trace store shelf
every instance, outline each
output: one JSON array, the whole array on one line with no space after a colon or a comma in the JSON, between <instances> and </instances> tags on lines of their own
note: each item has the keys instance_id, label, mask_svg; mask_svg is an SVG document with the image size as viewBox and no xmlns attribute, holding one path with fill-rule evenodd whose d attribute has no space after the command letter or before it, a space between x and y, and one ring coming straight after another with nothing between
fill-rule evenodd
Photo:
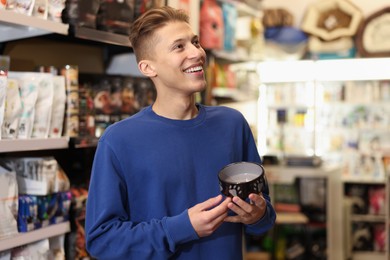
<instances>
[{"instance_id":1,"label":"store shelf","mask_svg":"<svg viewBox=\"0 0 390 260\"><path fill-rule=\"evenodd\" d=\"M364 215L358 215L354 214L356 215L351 215L351 221L356 222L382 222L386 221L386 216L384 215L368 215L370 214Z\"/></svg>"},{"instance_id":2,"label":"store shelf","mask_svg":"<svg viewBox=\"0 0 390 260\"><path fill-rule=\"evenodd\" d=\"M27 151L44 150L63 149L67 149L69 146L69 137L62 137L60 138L42 138L20 139L10 139L0 140L0 152L16 152Z\"/></svg>"},{"instance_id":3,"label":"store shelf","mask_svg":"<svg viewBox=\"0 0 390 260\"><path fill-rule=\"evenodd\" d=\"M84 39L89 40L116 45L123 46L131 48L131 45L128 37L124 35L112 33L110 32L100 31L95 29L83 27L73 27L72 30L76 38Z\"/></svg>"},{"instance_id":4,"label":"store shelf","mask_svg":"<svg viewBox=\"0 0 390 260\"><path fill-rule=\"evenodd\" d=\"M344 183L348 183L365 184L376 184L380 185L381 184L385 184L385 180L381 178L382 179L363 178L365 177L359 176L354 177L350 176L345 176L347 177L343 177L342 180Z\"/></svg>"},{"instance_id":5,"label":"store shelf","mask_svg":"<svg viewBox=\"0 0 390 260\"><path fill-rule=\"evenodd\" d=\"M305 215L301 213L293 213L277 212L277 216L276 223L279 224L307 224L309 221L308 217Z\"/></svg>"},{"instance_id":6,"label":"store shelf","mask_svg":"<svg viewBox=\"0 0 390 260\"><path fill-rule=\"evenodd\" d=\"M99 139L94 137L78 137L76 138L70 138L69 146L75 148L92 148L97 146L98 142Z\"/></svg>"},{"instance_id":7,"label":"store shelf","mask_svg":"<svg viewBox=\"0 0 390 260\"><path fill-rule=\"evenodd\" d=\"M26 38L44 35L54 33L65 35L69 34L68 33L69 25L52 21L42 19L22 14L7 10L0 10L0 42L2 42Z\"/></svg>"},{"instance_id":8,"label":"store shelf","mask_svg":"<svg viewBox=\"0 0 390 260\"><path fill-rule=\"evenodd\" d=\"M266 252L246 252L244 258L246 260L270 260L271 258L271 254Z\"/></svg>"},{"instance_id":9,"label":"store shelf","mask_svg":"<svg viewBox=\"0 0 390 260\"><path fill-rule=\"evenodd\" d=\"M9 249L23 245L31 243L47 238L55 236L64 234L70 231L70 226L69 222L65 222L58 224L52 225L32 231L24 233L19 233L14 236L0 240L0 252Z\"/></svg>"},{"instance_id":10,"label":"store shelf","mask_svg":"<svg viewBox=\"0 0 390 260\"><path fill-rule=\"evenodd\" d=\"M386 256L387 255L383 252L356 252L352 254L352 259L355 260L368 260L366 259L375 260L383 260L387 259Z\"/></svg>"}]
</instances>

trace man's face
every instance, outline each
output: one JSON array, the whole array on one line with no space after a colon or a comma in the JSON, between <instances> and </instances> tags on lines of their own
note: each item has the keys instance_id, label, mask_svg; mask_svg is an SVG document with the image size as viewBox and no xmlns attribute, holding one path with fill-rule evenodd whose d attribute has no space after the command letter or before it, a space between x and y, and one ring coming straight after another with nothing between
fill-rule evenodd
<instances>
[{"instance_id":1,"label":"man's face","mask_svg":"<svg viewBox=\"0 0 390 260\"><path fill-rule=\"evenodd\" d=\"M150 63L156 73L156 77L152 78L160 95L162 91L169 94L190 95L196 92L202 91L206 85L204 67L205 67L206 55L202 47L200 46L198 36L194 35L189 25L183 22L171 22L155 32L156 43L153 55L151 58Z\"/></svg>"}]
</instances>

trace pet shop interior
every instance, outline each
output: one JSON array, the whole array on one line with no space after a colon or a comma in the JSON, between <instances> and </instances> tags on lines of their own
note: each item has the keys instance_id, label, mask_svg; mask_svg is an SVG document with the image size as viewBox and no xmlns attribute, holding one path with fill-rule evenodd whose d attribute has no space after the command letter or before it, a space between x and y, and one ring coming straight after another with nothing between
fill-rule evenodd
<instances>
[{"instance_id":1,"label":"pet shop interior","mask_svg":"<svg viewBox=\"0 0 390 260\"><path fill-rule=\"evenodd\" d=\"M98 139L109 125L133 115L154 101L156 94L153 83L139 72L128 36L132 21L150 8L165 5L183 9L189 14L191 27L200 37L200 43L207 53L207 88L196 96L197 102L207 105L232 107L240 111L249 123L264 167L272 204L277 214L275 226L262 236L244 235L243 254L245 260L279 259L377 260L390 258L390 180L390 4L388 0L156 0L34 0L0 0L0 259L93 259L85 248L84 220L90 174Z\"/></svg>"}]
</instances>

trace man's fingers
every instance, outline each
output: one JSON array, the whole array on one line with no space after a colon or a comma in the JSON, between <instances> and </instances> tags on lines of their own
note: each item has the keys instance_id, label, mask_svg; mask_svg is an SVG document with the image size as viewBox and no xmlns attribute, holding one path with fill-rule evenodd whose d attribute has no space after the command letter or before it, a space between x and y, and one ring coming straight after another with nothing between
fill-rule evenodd
<instances>
[{"instance_id":1,"label":"man's fingers","mask_svg":"<svg viewBox=\"0 0 390 260\"><path fill-rule=\"evenodd\" d=\"M259 194L255 194L253 193L249 195L249 199L256 205L260 207L261 206L263 205L264 201L263 195L261 193Z\"/></svg>"},{"instance_id":2,"label":"man's fingers","mask_svg":"<svg viewBox=\"0 0 390 260\"><path fill-rule=\"evenodd\" d=\"M222 198L222 195L218 195L218 196L211 198L199 204L200 209L201 211L208 210L218 205L220 202Z\"/></svg>"}]
</instances>

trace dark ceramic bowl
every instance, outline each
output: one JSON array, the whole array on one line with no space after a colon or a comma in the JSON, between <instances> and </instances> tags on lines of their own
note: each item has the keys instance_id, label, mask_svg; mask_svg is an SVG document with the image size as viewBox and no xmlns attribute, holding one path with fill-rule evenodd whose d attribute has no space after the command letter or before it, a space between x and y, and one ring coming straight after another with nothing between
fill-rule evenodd
<instances>
[{"instance_id":1,"label":"dark ceramic bowl","mask_svg":"<svg viewBox=\"0 0 390 260\"><path fill-rule=\"evenodd\" d=\"M262 192L266 182L265 177L265 173L264 169L262 165L256 163L246 162L236 162L228 165L221 169L218 175L220 188L222 194L230 197L237 196L244 200L248 197L250 193L258 193Z\"/></svg>"}]
</instances>

